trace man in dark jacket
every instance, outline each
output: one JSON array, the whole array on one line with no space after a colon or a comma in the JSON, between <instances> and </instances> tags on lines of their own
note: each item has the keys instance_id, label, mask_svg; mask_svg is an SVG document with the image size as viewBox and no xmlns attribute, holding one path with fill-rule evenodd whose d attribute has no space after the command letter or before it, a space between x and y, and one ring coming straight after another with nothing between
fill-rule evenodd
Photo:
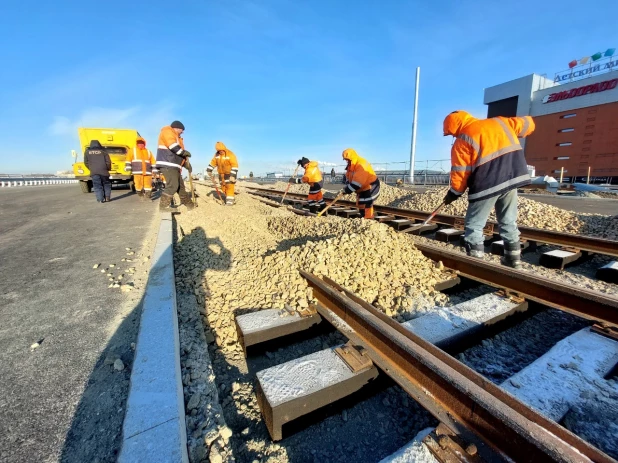
<instances>
[{"instance_id":1,"label":"man in dark jacket","mask_svg":"<svg viewBox=\"0 0 618 463\"><path fill-rule=\"evenodd\" d=\"M93 184L93 188L98 202L102 203L111 201L111 184L109 172L111 169L111 160L106 150L101 146L100 142L96 140L92 140L89 147L85 150L84 157L84 162L86 166L90 171Z\"/></svg>"}]
</instances>

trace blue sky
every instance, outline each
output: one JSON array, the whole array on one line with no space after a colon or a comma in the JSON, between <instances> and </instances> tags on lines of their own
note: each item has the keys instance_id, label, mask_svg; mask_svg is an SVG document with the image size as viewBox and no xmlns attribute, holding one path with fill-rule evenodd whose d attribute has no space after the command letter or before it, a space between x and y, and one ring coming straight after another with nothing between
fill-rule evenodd
<instances>
[{"instance_id":1,"label":"blue sky","mask_svg":"<svg viewBox=\"0 0 618 463\"><path fill-rule=\"evenodd\" d=\"M192 163L195 169L206 167L219 139L239 156L241 176L292 167L302 155L327 163L341 164L341 151L350 146L374 163L404 161L409 157L415 67L421 67L417 160L448 159L451 140L442 136L442 119L452 110L463 109L484 118L483 89L533 72L550 75L567 68L568 61L618 45L612 2L446 2L315 0L250 0L95 2L74 1L44 2L28 0L4 3L0 20L0 57L4 67L0 75L0 124L3 128L3 148L0 155L0 172L23 173L70 169L72 149L78 149L77 126L98 126L137 129L155 149L159 129L177 118L186 125L185 144L194 156Z\"/></svg>"}]
</instances>

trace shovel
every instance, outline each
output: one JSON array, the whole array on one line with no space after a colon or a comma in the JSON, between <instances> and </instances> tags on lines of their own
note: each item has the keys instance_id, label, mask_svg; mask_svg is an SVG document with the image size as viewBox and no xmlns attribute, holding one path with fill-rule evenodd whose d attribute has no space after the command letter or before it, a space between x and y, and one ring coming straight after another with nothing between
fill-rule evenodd
<instances>
[{"instance_id":1,"label":"shovel","mask_svg":"<svg viewBox=\"0 0 618 463\"><path fill-rule=\"evenodd\" d=\"M426 226L446 205L443 201L430 215L421 225L421 227Z\"/></svg>"},{"instance_id":2,"label":"shovel","mask_svg":"<svg viewBox=\"0 0 618 463\"><path fill-rule=\"evenodd\" d=\"M191 190L192 200L192 201L196 208L198 205L196 201L195 195L195 191L193 186L192 175L190 171L189 174L189 182Z\"/></svg>"},{"instance_id":3,"label":"shovel","mask_svg":"<svg viewBox=\"0 0 618 463\"><path fill-rule=\"evenodd\" d=\"M285 191L281 201L281 203L282 205L284 201L289 189L291 185L289 182L288 184ZM292 176L293 177L295 177L300 166L301 165L298 165L295 170Z\"/></svg>"},{"instance_id":4,"label":"shovel","mask_svg":"<svg viewBox=\"0 0 618 463\"><path fill-rule=\"evenodd\" d=\"M213 183L213 185L215 189L220 200L221 200L223 204L224 202L222 198L222 197L215 180L214 175L211 175L211 179Z\"/></svg>"},{"instance_id":5,"label":"shovel","mask_svg":"<svg viewBox=\"0 0 618 463\"><path fill-rule=\"evenodd\" d=\"M344 191L340 192L330 204L320 212L318 213L317 217L320 217L344 195Z\"/></svg>"}]
</instances>

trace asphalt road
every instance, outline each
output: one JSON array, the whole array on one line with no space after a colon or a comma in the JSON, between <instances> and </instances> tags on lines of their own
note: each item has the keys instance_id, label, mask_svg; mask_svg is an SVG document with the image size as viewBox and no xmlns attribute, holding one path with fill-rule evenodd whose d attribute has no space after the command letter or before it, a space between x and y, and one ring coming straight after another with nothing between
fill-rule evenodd
<instances>
[{"instance_id":1,"label":"asphalt road","mask_svg":"<svg viewBox=\"0 0 618 463\"><path fill-rule=\"evenodd\" d=\"M0 461L13 463L61 461L72 462L114 461L119 444L132 358L131 342L135 341L139 319L139 290L126 294L117 289L109 289L108 275L92 268L95 263L118 265L111 272L116 274L137 262L121 262L127 255L126 246L139 251L148 235L152 234L158 218L155 202L140 200L127 190L113 190L111 203L98 204L93 194L82 194L78 185L0 189ZM117 357L127 365L123 371L115 371L112 364ZM40 346L32 350L31 345L38 341Z\"/></svg>"}]
</instances>

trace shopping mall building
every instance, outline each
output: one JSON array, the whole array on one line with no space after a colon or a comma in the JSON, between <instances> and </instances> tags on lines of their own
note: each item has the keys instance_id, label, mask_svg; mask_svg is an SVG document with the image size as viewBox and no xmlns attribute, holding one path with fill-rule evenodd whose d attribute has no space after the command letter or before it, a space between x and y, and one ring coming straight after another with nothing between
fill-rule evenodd
<instances>
[{"instance_id":1,"label":"shopping mall building","mask_svg":"<svg viewBox=\"0 0 618 463\"><path fill-rule=\"evenodd\" d=\"M590 183L618 183L618 61L611 58L585 66L579 66L556 75L553 79L534 74L485 89L484 102L488 107L488 117L532 115L537 126L535 132L525 140L524 146L527 163L535 167L537 175L548 175L559 178L562 168L565 182L585 182L590 170Z\"/></svg>"}]
</instances>

